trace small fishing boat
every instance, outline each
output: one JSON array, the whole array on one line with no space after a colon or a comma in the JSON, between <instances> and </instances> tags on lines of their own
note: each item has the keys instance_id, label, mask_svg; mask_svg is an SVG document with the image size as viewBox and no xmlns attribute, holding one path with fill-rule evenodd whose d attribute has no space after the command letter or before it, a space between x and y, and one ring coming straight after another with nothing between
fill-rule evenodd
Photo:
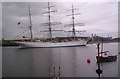
<instances>
[{"instance_id":1,"label":"small fishing boat","mask_svg":"<svg viewBox=\"0 0 120 79\"><path fill-rule=\"evenodd\" d=\"M112 56L111 54L111 56L107 54L109 54L109 51L104 51L106 52L103 52L99 53L104 55L101 55L98 59L98 56L96 56L97 60L99 59L100 62L110 62L118 60L117 59L117 55Z\"/></svg>"},{"instance_id":2,"label":"small fishing boat","mask_svg":"<svg viewBox=\"0 0 120 79\"><path fill-rule=\"evenodd\" d=\"M110 52L108 51L104 51L103 53L103 38L102 38L101 51L100 53L100 49L99 45L101 44L98 44L97 48L98 46L98 56L96 56L97 62L110 62L118 60L117 59L117 55L110 55Z\"/></svg>"}]
</instances>

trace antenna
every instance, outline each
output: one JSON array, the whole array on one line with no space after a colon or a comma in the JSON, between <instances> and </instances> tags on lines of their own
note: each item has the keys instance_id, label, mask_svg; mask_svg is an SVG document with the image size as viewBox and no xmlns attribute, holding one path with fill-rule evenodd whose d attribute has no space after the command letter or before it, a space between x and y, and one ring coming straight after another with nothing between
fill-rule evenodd
<instances>
[{"instance_id":1,"label":"antenna","mask_svg":"<svg viewBox=\"0 0 120 79\"><path fill-rule=\"evenodd\" d=\"M29 19L30 23L29 27L30 31L31 41L33 40L32 27L32 25L31 14L30 4L28 2L29 14Z\"/></svg>"},{"instance_id":2,"label":"antenna","mask_svg":"<svg viewBox=\"0 0 120 79\"><path fill-rule=\"evenodd\" d=\"M73 34L74 39L75 41L76 33L77 32L86 32L84 31L77 31L75 30L75 26L85 26L85 24L83 23L75 23L75 15L80 15L80 13L75 13L75 10L78 10L78 8L74 8L73 5L72 3L72 9L71 9L67 11L72 11L72 14L66 16L72 16L72 24L68 24L64 26L67 27L71 27L72 25L73 29L72 27L72 31L65 31L68 32L72 32Z\"/></svg>"},{"instance_id":3,"label":"antenna","mask_svg":"<svg viewBox=\"0 0 120 79\"><path fill-rule=\"evenodd\" d=\"M48 8L47 6L48 10L49 11L42 13L44 14L48 14L48 18L49 22L48 23L44 23L41 25L45 26L49 26L48 30L44 31L40 31L43 32L49 32L50 36L50 40L52 41L52 31L63 31L61 30L56 30L52 29L52 26L55 25L62 24L59 22L52 22L51 19L51 13L56 12L58 11L56 10L51 10L51 7L55 7L56 6L51 6L49 2L48 3Z\"/></svg>"}]
</instances>

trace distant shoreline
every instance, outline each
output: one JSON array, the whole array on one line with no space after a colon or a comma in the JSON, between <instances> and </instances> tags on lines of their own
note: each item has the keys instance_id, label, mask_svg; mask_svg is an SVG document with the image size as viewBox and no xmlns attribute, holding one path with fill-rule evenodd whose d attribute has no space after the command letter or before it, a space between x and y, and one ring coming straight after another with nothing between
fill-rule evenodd
<instances>
[{"instance_id":1,"label":"distant shoreline","mask_svg":"<svg viewBox=\"0 0 120 79\"><path fill-rule=\"evenodd\" d=\"M90 41L86 44L92 44L101 43L101 41ZM116 43L120 42L120 41L105 41L102 43Z\"/></svg>"}]
</instances>

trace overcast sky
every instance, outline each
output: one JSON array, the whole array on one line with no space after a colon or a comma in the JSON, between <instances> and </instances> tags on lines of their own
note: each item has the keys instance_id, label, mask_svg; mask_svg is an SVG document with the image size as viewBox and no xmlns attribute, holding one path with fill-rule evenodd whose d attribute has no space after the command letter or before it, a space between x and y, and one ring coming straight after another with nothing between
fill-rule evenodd
<instances>
[{"instance_id":1,"label":"overcast sky","mask_svg":"<svg viewBox=\"0 0 120 79\"><path fill-rule=\"evenodd\" d=\"M57 10L57 12L51 14L51 18L53 22L60 22L63 24L59 25L52 26L52 28L57 29L62 29L66 31L69 30L71 30L71 27L63 27L67 24L71 23L72 21L71 17L69 16L65 16L71 14L71 11L66 11L70 9L71 9L73 3L74 7L75 8L79 8L79 10L75 10L75 13L82 13L79 15L75 16L75 22L78 23L83 23L86 25L84 26L76 26L76 30L86 30L86 32L81 34L77 33L77 36L91 36L91 34L96 34L102 36L108 36L117 37L118 35L118 2L106 1L108 2L96 2L92 1L94 2L51 2L50 5L54 5L56 7L52 7L51 10ZM3 38L15 38L20 34L26 30L28 29L29 25L28 6L28 3L26 2L3 2L2 5L2 28ZM40 31L47 30L48 27L47 26L43 26L40 24L48 22L48 19L47 14L42 14L45 12L47 12L47 8L44 8L48 6L47 3L48 2L30 2L31 11L32 17L33 31L34 37L45 37L49 34L40 32ZM53 34L53 36L71 36L72 34L73 33L59 32L52 32ZM19 37L25 36L29 36L29 30ZM17 23L20 22L22 23L18 26Z\"/></svg>"}]
</instances>

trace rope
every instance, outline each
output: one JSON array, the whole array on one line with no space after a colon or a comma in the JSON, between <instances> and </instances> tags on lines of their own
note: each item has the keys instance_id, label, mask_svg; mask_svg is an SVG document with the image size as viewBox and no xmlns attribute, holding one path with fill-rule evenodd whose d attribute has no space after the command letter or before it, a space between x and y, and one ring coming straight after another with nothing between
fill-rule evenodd
<instances>
[{"instance_id":1,"label":"rope","mask_svg":"<svg viewBox=\"0 0 120 79\"><path fill-rule=\"evenodd\" d=\"M61 49L59 47L59 78L61 76L60 69L60 63L61 53Z\"/></svg>"},{"instance_id":2,"label":"rope","mask_svg":"<svg viewBox=\"0 0 120 79\"><path fill-rule=\"evenodd\" d=\"M83 33L77 32L81 35Z\"/></svg>"},{"instance_id":3,"label":"rope","mask_svg":"<svg viewBox=\"0 0 120 79\"><path fill-rule=\"evenodd\" d=\"M76 57L76 51L74 55L74 61L75 59L74 63L75 71L75 75L76 79L77 79L77 68Z\"/></svg>"},{"instance_id":4,"label":"rope","mask_svg":"<svg viewBox=\"0 0 120 79\"><path fill-rule=\"evenodd\" d=\"M28 31L28 29L22 32L22 33L15 37L16 38L17 38L21 35L27 31Z\"/></svg>"},{"instance_id":5,"label":"rope","mask_svg":"<svg viewBox=\"0 0 120 79\"><path fill-rule=\"evenodd\" d=\"M77 70L76 57L76 53L75 49L76 51L75 47L72 52L73 54L73 61L74 59L73 64L73 73L75 77L75 79L77 79Z\"/></svg>"},{"instance_id":6,"label":"rope","mask_svg":"<svg viewBox=\"0 0 120 79\"><path fill-rule=\"evenodd\" d=\"M50 52L49 59L49 64L50 62L48 70L49 72L49 77L52 77L53 76L52 71L52 59L53 55L52 57L52 52Z\"/></svg>"}]
</instances>

